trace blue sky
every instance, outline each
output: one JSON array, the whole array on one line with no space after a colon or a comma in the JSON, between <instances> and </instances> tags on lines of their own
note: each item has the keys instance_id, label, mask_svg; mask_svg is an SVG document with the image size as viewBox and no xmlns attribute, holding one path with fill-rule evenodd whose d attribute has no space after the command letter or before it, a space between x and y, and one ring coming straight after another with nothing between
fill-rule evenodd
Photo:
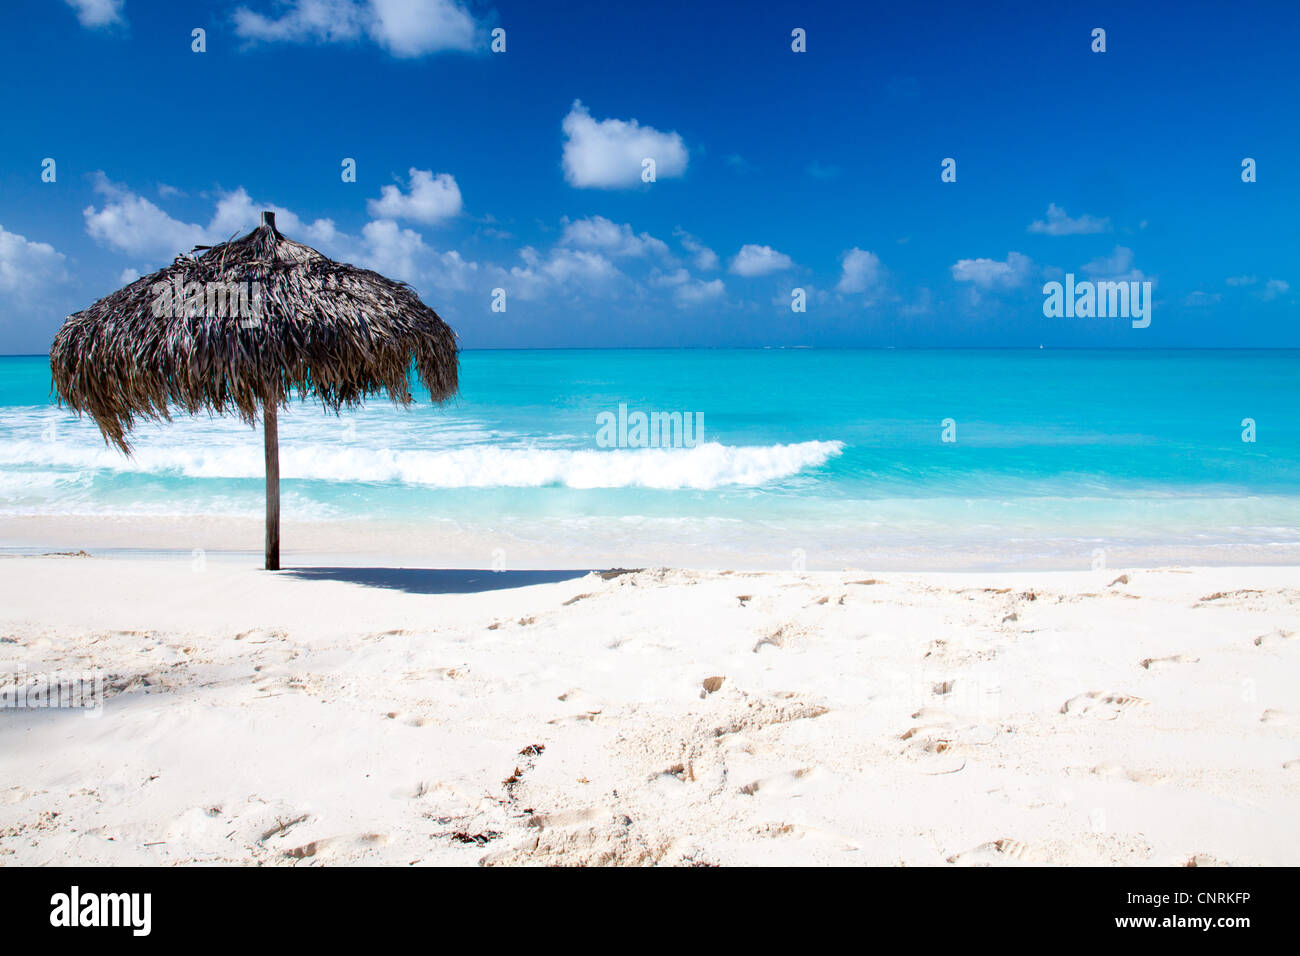
<instances>
[{"instance_id":1,"label":"blue sky","mask_svg":"<svg viewBox=\"0 0 1300 956\"><path fill-rule=\"evenodd\" d=\"M0 353L44 353L63 317L191 248L251 230L262 207L278 209L280 230L329 254L408 281L455 327L465 347L764 346L1299 347L1300 268L1296 42L1300 8L1295 2L1202 4L1071 4L655 3L466 3L461 0L316 0L173 3L126 0L9 0L0 34L0 71L6 91L0 159ZM1122 318L1045 318L1042 285L1065 274L1153 282L1153 323L1143 330ZM642 183L640 157L655 156L657 181ZM939 181L943 158L957 160L957 182ZM1241 182L1242 158L1257 161L1257 182ZM793 28L806 30L806 53L791 50ZM206 30L206 52L192 52L192 29ZM342 181L343 159L356 159L357 182ZM791 311L793 289L805 289L807 312ZM1090 50L1096 27L1106 29L1106 53ZM490 51L493 29L505 30L505 53ZM496 288L506 290L506 312L491 311ZM44 159L55 160L55 182L41 181Z\"/></svg>"}]
</instances>

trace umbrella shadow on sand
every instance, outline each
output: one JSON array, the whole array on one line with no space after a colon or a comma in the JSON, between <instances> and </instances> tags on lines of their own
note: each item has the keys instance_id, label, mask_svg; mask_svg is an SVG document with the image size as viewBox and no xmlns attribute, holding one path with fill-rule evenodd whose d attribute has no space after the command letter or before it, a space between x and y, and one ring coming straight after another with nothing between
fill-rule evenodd
<instances>
[{"instance_id":1,"label":"umbrella shadow on sand","mask_svg":"<svg viewBox=\"0 0 1300 956\"><path fill-rule=\"evenodd\" d=\"M590 570L508 570L357 567L306 567L284 569L280 576L289 576L308 581L336 581L417 594L471 594L576 580L590 574Z\"/></svg>"}]
</instances>

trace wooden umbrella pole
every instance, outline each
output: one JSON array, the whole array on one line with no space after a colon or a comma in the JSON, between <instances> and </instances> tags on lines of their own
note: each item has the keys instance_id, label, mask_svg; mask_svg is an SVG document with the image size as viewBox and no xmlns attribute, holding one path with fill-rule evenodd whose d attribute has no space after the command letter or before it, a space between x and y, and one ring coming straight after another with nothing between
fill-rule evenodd
<instances>
[{"instance_id":1,"label":"wooden umbrella pole","mask_svg":"<svg viewBox=\"0 0 1300 956\"><path fill-rule=\"evenodd\" d=\"M263 400L266 485L266 532L265 549L267 570L280 570L280 547L279 520L280 514L277 401L269 389ZM274 235L275 228L274 212L263 211L261 215L261 225L270 227Z\"/></svg>"},{"instance_id":2,"label":"wooden umbrella pole","mask_svg":"<svg viewBox=\"0 0 1300 956\"><path fill-rule=\"evenodd\" d=\"M280 570L280 537L279 528L280 508L277 412L274 398L269 397L263 400L264 414L265 461L266 479L266 522L265 553L267 570Z\"/></svg>"}]
</instances>

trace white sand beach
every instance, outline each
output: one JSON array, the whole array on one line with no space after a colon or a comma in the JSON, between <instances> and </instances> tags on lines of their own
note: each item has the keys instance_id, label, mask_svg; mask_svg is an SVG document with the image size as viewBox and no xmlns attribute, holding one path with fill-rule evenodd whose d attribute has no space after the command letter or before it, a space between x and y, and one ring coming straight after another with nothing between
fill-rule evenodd
<instances>
[{"instance_id":1,"label":"white sand beach","mask_svg":"<svg viewBox=\"0 0 1300 956\"><path fill-rule=\"evenodd\" d=\"M0 675L102 670L106 697L97 716L68 709L0 709L0 864L505 864L1236 865L1300 863L1300 576L1291 567L960 573L642 571L607 576L579 571L470 571L316 566L267 574L251 554L193 560L184 552L171 557L0 557Z\"/></svg>"}]
</instances>

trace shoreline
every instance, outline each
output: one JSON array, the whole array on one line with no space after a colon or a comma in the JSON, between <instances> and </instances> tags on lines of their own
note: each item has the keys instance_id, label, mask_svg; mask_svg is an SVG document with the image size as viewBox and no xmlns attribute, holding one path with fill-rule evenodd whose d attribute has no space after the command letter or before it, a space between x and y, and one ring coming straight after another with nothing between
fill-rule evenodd
<instances>
[{"instance_id":1,"label":"shoreline","mask_svg":"<svg viewBox=\"0 0 1300 956\"><path fill-rule=\"evenodd\" d=\"M1095 566L1150 569L1177 566L1212 567L1300 567L1300 542L1145 543L1107 539L967 540L941 545L926 539L903 545L893 541L851 547L835 542L819 547L815 531L755 523L702 543L698 526L626 519L572 525L505 521L495 527L435 518L419 523L357 519L303 522L283 518L280 528L284 561L392 564L454 568L562 568L665 567L720 571L833 571L851 567L898 572L1087 571ZM225 554L259 557L264 533L263 518L214 516L168 517L0 516L0 554L82 551L109 556L154 555L186 560Z\"/></svg>"}]
</instances>

